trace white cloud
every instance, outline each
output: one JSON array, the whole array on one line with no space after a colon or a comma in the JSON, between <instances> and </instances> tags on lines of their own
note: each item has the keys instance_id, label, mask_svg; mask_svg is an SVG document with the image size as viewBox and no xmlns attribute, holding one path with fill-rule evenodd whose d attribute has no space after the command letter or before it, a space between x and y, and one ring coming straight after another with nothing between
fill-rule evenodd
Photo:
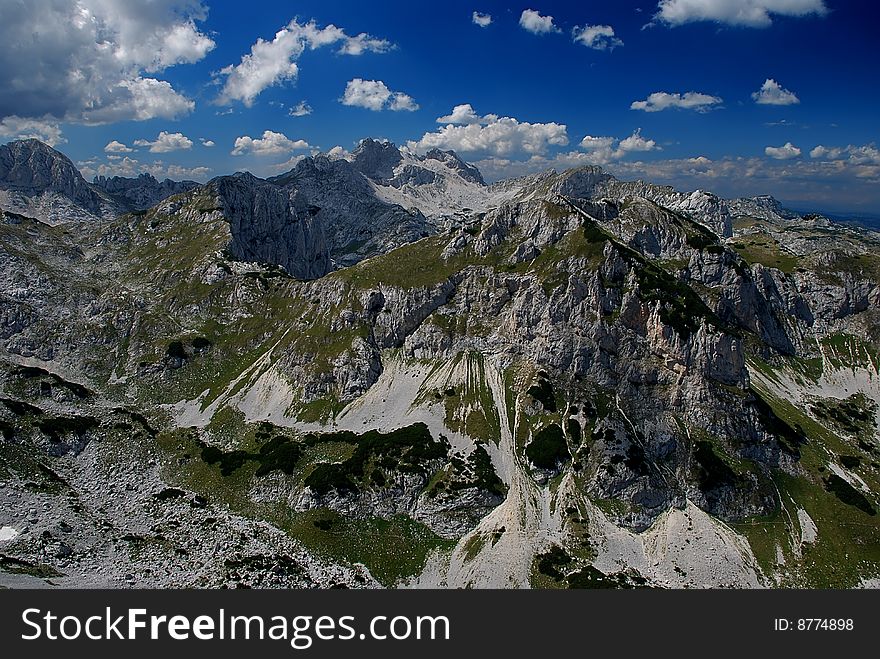
<instances>
[{"instance_id":1,"label":"white cloud","mask_svg":"<svg viewBox=\"0 0 880 659\"><path fill-rule=\"evenodd\" d=\"M438 118L438 122L448 124L434 132L425 133L420 140L408 142L407 146L414 152L423 152L432 148L449 149L464 153L479 153L497 156L506 156L519 153L534 154L544 154L550 146L564 146L568 144L567 126L555 122L545 123L534 123L522 122L512 117L500 117L492 114L478 117L469 104L456 106L450 115Z\"/></svg>"},{"instance_id":2,"label":"white cloud","mask_svg":"<svg viewBox=\"0 0 880 659\"><path fill-rule=\"evenodd\" d=\"M588 135L583 138L580 144L582 148L590 150L604 149L608 149L616 142L616 138L610 137L596 137Z\"/></svg>"},{"instance_id":3,"label":"white cloud","mask_svg":"<svg viewBox=\"0 0 880 659\"><path fill-rule=\"evenodd\" d=\"M616 47L623 46L623 41L615 36L614 29L608 25L587 25L582 28L577 25L572 31L573 40L589 48L600 50L612 50Z\"/></svg>"},{"instance_id":4,"label":"white cloud","mask_svg":"<svg viewBox=\"0 0 880 659\"><path fill-rule=\"evenodd\" d=\"M481 13L475 10L472 15L472 22L477 25L483 28L488 27L493 21L492 16L487 13Z\"/></svg>"},{"instance_id":5,"label":"white cloud","mask_svg":"<svg viewBox=\"0 0 880 659\"><path fill-rule=\"evenodd\" d=\"M606 136L599 137L588 135L583 138L579 145L588 153L582 154L575 152L566 155L569 160L583 161L580 164L604 165L624 158L631 153L656 151L661 149L654 140L645 138L641 134L641 129L637 129L629 136L621 140L614 137Z\"/></svg>"},{"instance_id":6,"label":"white cloud","mask_svg":"<svg viewBox=\"0 0 880 659\"><path fill-rule=\"evenodd\" d=\"M583 151L560 152L551 157L541 154L535 154L525 160L514 160L509 158L496 156L485 158L474 163L488 181L493 181L514 176L520 176L552 169L559 171L575 167L599 165L605 167L609 165L620 166L622 160L631 153L660 150L655 141L643 138L638 130L623 140L612 137L585 136L580 144Z\"/></svg>"},{"instance_id":7,"label":"white cloud","mask_svg":"<svg viewBox=\"0 0 880 659\"><path fill-rule=\"evenodd\" d=\"M633 152L643 152L659 150L659 148L654 140L642 137L641 133L641 129L637 129L632 135L621 141L618 147L621 154Z\"/></svg>"},{"instance_id":8,"label":"white cloud","mask_svg":"<svg viewBox=\"0 0 880 659\"><path fill-rule=\"evenodd\" d=\"M765 154L768 156L777 160L786 160L795 158L801 156L801 149L795 146L791 142L787 142L786 144L780 147L775 147L769 146L765 148Z\"/></svg>"},{"instance_id":9,"label":"white cloud","mask_svg":"<svg viewBox=\"0 0 880 659\"><path fill-rule=\"evenodd\" d=\"M93 124L102 124L128 120L140 121L157 118L173 119L190 112L195 108L195 103L174 90L170 83L152 78L140 78L133 80L122 81L114 90L108 90L104 105L95 109L86 108L81 112L80 119L82 123Z\"/></svg>"},{"instance_id":10,"label":"white cloud","mask_svg":"<svg viewBox=\"0 0 880 659\"><path fill-rule=\"evenodd\" d=\"M360 107L376 111L386 109L394 111L416 111L419 107L412 97L404 93L391 91L383 81L356 78L348 82L344 93L340 101L343 105Z\"/></svg>"},{"instance_id":11,"label":"white cloud","mask_svg":"<svg viewBox=\"0 0 880 659\"><path fill-rule=\"evenodd\" d=\"M380 53L385 53L395 48L388 40L371 37L365 33L361 33L354 37L344 39L343 43L338 52L346 55L359 56L366 52Z\"/></svg>"},{"instance_id":12,"label":"white cloud","mask_svg":"<svg viewBox=\"0 0 880 659\"><path fill-rule=\"evenodd\" d=\"M266 130L261 137L255 139L248 136L243 136L236 138L231 155L237 156L246 154L262 156L285 154L298 149L309 149L310 145L305 140L291 140L284 134Z\"/></svg>"},{"instance_id":13,"label":"white cloud","mask_svg":"<svg viewBox=\"0 0 880 659\"><path fill-rule=\"evenodd\" d=\"M639 110L647 112L658 112L669 108L686 109L693 109L699 112L705 112L724 102L720 97L694 92L687 92L683 94L676 93L656 92L649 95L646 100L633 102L630 107L634 110Z\"/></svg>"},{"instance_id":14,"label":"white cloud","mask_svg":"<svg viewBox=\"0 0 880 659\"><path fill-rule=\"evenodd\" d=\"M310 105L305 101L300 101L297 105L289 110L289 116L296 117L300 117L310 115L313 111Z\"/></svg>"},{"instance_id":15,"label":"white cloud","mask_svg":"<svg viewBox=\"0 0 880 659\"><path fill-rule=\"evenodd\" d=\"M351 153L340 145L336 145L328 151L326 155L331 159L335 160L338 159L350 159Z\"/></svg>"},{"instance_id":16,"label":"white cloud","mask_svg":"<svg viewBox=\"0 0 880 659\"><path fill-rule=\"evenodd\" d=\"M59 144L68 142L63 136L59 125L50 118L42 119L34 119L15 116L8 116L0 119L0 138L11 140L30 139L37 139L53 147Z\"/></svg>"},{"instance_id":17,"label":"white cloud","mask_svg":"<svg viewBox=\"0 0 880 659\"><path fill-rule=\"evenodd\" d=\"M826 147L822 145L817 146L810 151L810 157L814 159L828 161L836 161L845 160L854 165L880 165L880 151L874 143L866 145L860 146L849 145L845 147Z\"/></svg>"},{"instance_id":18,"label":"white cloud","mask_svg":"<svg viewBox=\"0 0 880 659\"><path fill-rule=\"evenodd\" d=\"M752 98L757 104L786 106L800 103L800 101L794 93L784 88L773 79L768 78L763 84L760 89L752 94Z\"/></svg>"},{"instance_id":19,"label":"white cloud","mask_svg":"<svg viewBox=\"0 0 880 659\"><path fill-rule=\"evenodd\" d=\"M200 166L189 168L174 164L166 165L160 161L144 166L144 170L150 173L157 178L188 179L204 179L213 170L205 166Z\"/></svg>"},{"instance_id":20,"label":"white cloud","mask_svg":"<svg viewBox=\"0 0 880 659\"><path fill-rule=\"evenodd\" d=\"M435 122L443 124L475 124L484 123L484 119L476 114L471 104L461 104L455 106L450 114L437 118ZM495 115L489 115L487 116L497 118Z\"/></svg>"},{"instance_id":21,"label":"white cloud","mask_svg":"<svg viewBox=\"0 0 880 659\"><path fill-rule=\"evenodd\" d=\"M170 133L162 130L155 141L150 141L142 139L135 140L133 145L143 147L149 147L149 151L155 153L164 153L179 150L188 150L192 148L193 144L192 140L180 133Z\"/></svg>"},{"instance_id":22,"label":"white cloud","mask_svg":"<svg viewBox=\"0 0 880 659\"><path fill-rule=\"evenodd\" d=\"M172 117L191 111L195 104L154 75L172 66L200 61L214 46L213 40L198 30L196 22L206 19L207 9L197 0L157 0L147 3L82 0L63 2L56 0L30 0L26 2L4 3L0 34L0 117L13 116L90 124Z\"/></svg>"},{"instance_id":23,"label":"white cloud","mask_svg":"<svg viewBox=\"0 0 880 659\"><path fill-rule=\"evenodd\" d=\"M687 23L701 21L712 21L729 25L758 28L768 28L773 22L772 15L801 17L813 14L823 17L828 11L823 0L660 0L654 21L664 23L670 26L679 26Z\"/></svg>"},{"instance_id":24,"label":"white cloud","mask_svg":"<svg viewBox=\"0 0 880 659\"><path fill-rule=\"evenodd\" d=\"M212 140L204 138L200 138L200 141L203 146L206 147L210 148L215 146L215 142Z\"/></svg>"},{"instance_id":25,"label":"white cloud","mask_svg":"<svg viewBox=\"0 0 880 659\"><path fill-rule=\"evenodd\" d=\"M522 28L534 34L540 34L557 33L561 31L554 23L554 18L551 16L543 16L537 11L531 9L527 9L522 12L519 23Z\"/></svg>"},{"instance_id":26,"label":"white cloud","mask_svg":"<svg viewBox=\"0 0 880 659\"><path fill-rule=\"evenodd\" d=\"M391 43L383 39L374 38L362 33L354 37L348 37L342 29L331 24L320 29L314 21L301 25L294 18L286 27L278 31L271 42L259 38L253 45L250 52L242 56L239 64L226 66L219 73L227 78L216 103L223 105L238 101L249 107L260 93L267 88L296 78L299 70L297 60L306 48L314 49L341 42L339 53L356 56L368 52L384 53L393 47Z\"/></svg>"},{"instance_id":27,"label":"white cloud","mask_svg":"<svg viewBox=\"0 0 880 659\"><path fill-rule=\"evenodd\" d=\"M105 153L130 153L135 150L116 140L111 140L104 148Z\"/></svg>"},{"instance_id":28,"label":"white cloud","mask_svg":"<svg viewBox=\"0 0 880 659\"><path fill-rule=\"evenodd\" d=\"M96 176L112 177L117 176L132 178L144 173L148 173L160 180L166 178L204 180L213 171L211 168L202 166L189 168L176 164L167 164L160 160L149 163L143 163L136 159L126 156L108 156L109 163L100 163L96 160L80 161L76 163L83 177L90 180Z\"/></svg>"},{"instance_id":29,"label":"white cloud","mask_svg":"<svg viewBox=\"0 0 880 659\"><path fill-rule=\"evenodd\" d=\"M393 111L415 111L419 109L419 105L414 100L411 96L401 92L396 92L392 94L391 102L388 108Z\"/></svg>"}]
</instances>

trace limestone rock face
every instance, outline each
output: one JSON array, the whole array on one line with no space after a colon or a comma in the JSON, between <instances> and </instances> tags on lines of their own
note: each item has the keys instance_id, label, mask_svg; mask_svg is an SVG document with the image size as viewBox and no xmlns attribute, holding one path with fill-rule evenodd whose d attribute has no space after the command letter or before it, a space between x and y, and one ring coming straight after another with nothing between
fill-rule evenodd
<instances>
[{"instance_id":1,"label":"limestone rock face","mask_svg":"<svg viewBox=\"0 0 880 659\"><path fill-rule=\"evenodd\" d=\"M29 139L14 142L0 146L0 187L31 196L46 192L54 192L62 194L78 205L96 214L100 210L101 199L83 178L75 166L66 156L37 140Z\"/></svg>"},{"instance_id":2,"label":"limestone rock face","mask_svg":"<svg viewBox=\"0 0 880 659\"><path fill-rule=\"evenodd\" d=\"M317 278L330 271L331 265L322 224L315 217L302 195L293 189L280 187L258 179L248 173L214 180L210 188L215 191L225 216L229 220L232 239L228 249L235 258L244 261L255 261L274 264L283 268L292 276L303 279Z\"/></svg>"}]
</instances>

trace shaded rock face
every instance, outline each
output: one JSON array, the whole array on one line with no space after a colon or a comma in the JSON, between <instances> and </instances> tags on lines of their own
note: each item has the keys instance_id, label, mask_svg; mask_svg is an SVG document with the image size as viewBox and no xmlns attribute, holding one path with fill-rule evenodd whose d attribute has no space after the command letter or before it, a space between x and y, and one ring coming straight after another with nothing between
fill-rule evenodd
<instances>
[{"instance_id":1,"label":"shaded rock face","mask_svg":"<svg viewBox=\"0 0 880 659\"><path fill-rule=\"evenodd\" d=\"M378 181L386 181L394 177L394 170L403 158L400 152L395 145L389 142L382 142L371 139L364 139L353 153L351 162L355 169L371 179Z\"/></svg>"},{"instance_id":2,"label":"shaded rock face","mask_svg":"<svg viewBox=\"0 0 880 659\"><path fill-rule=\"evenodd\" d=\"M77 205L93 213L98 213L101 208L101 198L89 185L72 162L66 156L38 140L29 139L14 142L0 146L0 189L12 191L31 196L46 192L55 192L65 196Z\"/></svg>"},{"instance_id":3,"label":"shaded rock face","mask_svg":"<svg viewBox=\"0 0 880 659\"><path fill-rule=\"evenodd\" d=\"M255 261L275 264L282 267L293 277L304 279L318 278L330 271L332 267L321 222L315 218L304 197L295 190L277 186L247 174L217 179L210 184L217 194L224 214L229 221L232 238L229 249L234 258L244 261Z\"/></svg>"},{"instance_id":4,"label":"shaded rock face","mask_svg":"<svg viewBox=\"0 0 880 659\"><path fill-rule=\"evenodd\" d=\"M354 163L343 160L331 160L323 155L301 160L293 171L271 180L276 184L294 190L305 199L312 208L315 220L322 225L330 255L337 266L347 266L369 257L385 253L402 245L433 233L434 229L419 211L409 211L396 204L388 203L378 199L370 182ZM389 161L399 162L400 152L392 146L370 140L362 143L364 157L370 166L365 169L377 176L388 172Z\"/></svg>"},{"instance_id":5,"label":"shaded rock face","mask_svg":"<svg viewBox=\"0 0 880 659\"><path fill-rule=\"evenodd\" d=\"M171 196L189 191L200 185L194 181L173 181L169 179L160 182L147 172L135 178L129 178L116 176L108 178L103 176L95 177L93 185L118 199L135 210L145 210L152 207Z\"/></svg>"}]
</instances>

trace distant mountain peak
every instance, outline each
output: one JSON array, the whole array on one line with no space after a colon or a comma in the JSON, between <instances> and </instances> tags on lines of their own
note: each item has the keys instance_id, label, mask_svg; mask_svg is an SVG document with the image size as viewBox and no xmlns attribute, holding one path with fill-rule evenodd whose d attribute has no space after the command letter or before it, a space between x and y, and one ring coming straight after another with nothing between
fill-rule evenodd
<instances>
[{"instance_id":1,"label":"distant mountain peak","mask_svg":"<svg viewBox=\"0 0 880 659\"><path fill-rule=\"evenodd\" d=\"M425 155L425 159L437 160L456 172L465 180L481 185L486 185L481 173L477 167L462 160L454 150L443 151L435 148L428 151Z\"/></svg>"},{"instance_id":2,"label":"distant mountain peak","mask_svg":"<svg viewBox=\"0 0 880 659\"><path fill-rule=\"evenodd\" d=\"M362 140L352 155L352 163L356 169L369 178L378 181L384 181L390 179L394 176L394 171L403 159L401 152L393 143L380 141L370 138Z\"/></svg>"},{"instance_id":3,"label":"distant mountain peak","mask_svg":"<svg viewBox=\"0 0 880 659\"><path fill-rule=\"evenodd\" d=\"M37 139L27 139L13 142L0 146L0 185L3 189L17 192L27 196L35 196L47 192L58 193L68 198L75 204L96 214L101 210L102 201L100 197L90 186L70 159L62 153Z\"/></svg>"}]
</instances>

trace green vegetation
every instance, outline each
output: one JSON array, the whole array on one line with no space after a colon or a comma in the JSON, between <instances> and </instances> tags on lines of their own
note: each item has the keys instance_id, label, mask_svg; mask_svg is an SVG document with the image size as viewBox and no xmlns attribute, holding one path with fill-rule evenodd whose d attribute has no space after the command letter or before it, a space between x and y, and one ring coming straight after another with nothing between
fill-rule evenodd
<instances>
[{"instance_id":1,"label":"green vegetation","mask_svg":"<svg viewBox=\"0 0 880 659\"><path fill-rule=\"evenodd\" d=\"M778 269L787 274L791 274L800 264L800 260L795 256L784 250L778 242L768 234L762 233L754 233L739 237L733 247L748 264L759 263L767 267Z\"/></svg>"},{"instance_id":2,"label":"green vegetation","mask_svg":"<svg viewBox=\"0 0 880 659\"><path fill-rule=\"evenodd\" d=\"M384 484L382 470L418 473L427 476L430 461L444 459L448 455L449 445L445 438L435 442L425 424L419 423L386 433L373 430L359 436L348 431L321 435L323 441L340 441L357 444L354 453L341 463L319 463L303 483L319 494L325 494L331 490L344 491L354 491L367 485L364 479L369 476L378 486Z\"/></svg>"},{"instance_id":3,"label":"green vegetation","mask_svg":"<svg viewBox=\"0 0 880 659\"><path fill-rule=\"evenodd\" d=\"M32 563L25 560L0 554L0 571L16 574L24 574L39 578L45 579L64 576L64 575L49 565Z\"/></svg>"},{"instance_id":4,"label":"green vegetation","mask_svg":"<svg viewBox=\"0 0 880 659\"><path fill-rule=\"evenodd\" d=\"M537 381L528 389L527 393L541 403L546 411L551 413L557 411L557 406L552 385L546 375L539 373Z\"/></svg>"},{"instance_id":5,"label":"green vegetation","mask_svg":"<svg viewBox=\"0 0 880 659\"><path fill-rule=\"evenodd\" d=\"M429 496L435 496L445 489L451 492L472 488L477 488L500 497L506 495L507 487L497 474L485 446L478 443L466 460L456 455L452 456L450 460L451 467L438 473L427 486L426 490Z\"/></svg>"},{"instance_id":6,"label":"green vegetation","mask_svg":"<svg viewBox=\"0 0 880 659\"><path fill-rule=\"evenodd\" d=\"M559 463L569 460L571 456L561 427L554 423L543 428L536 433L531 442L526 446L525 454L536 467L543 469L555 469Z\"/></svg>"},{"instance_id":7,"label":"green vegetation","mask_svg":"<svg viewBox=\"0 0 880 659\"><path fill-rule=\"evenodd\" d=\"M876 540L880 531L880 520L876 514L876 503L829 469L838 456L847 456L847 468L856 469L873 490L877 487L876 473L869 469L871 444L844 439L834 431L834 424L818 422L790 401L762 390L753 383L753 388L785 434L798 438L800 474L793 475L777 469L770 474L779 492L776 512L767 517L759 517L730 525L746 536L763 571L781 574L782 585L808 587L852 587L862 579L880 575L880 547ZM793 540L801 537L797 508L804 509L819 529L815 543L792 546ZM777 555L780 551L785 560L785 567L777 567Z\"/></svg>"},{"instance_id":8,"label":"green vegetation","mask_svg":"<svg viewBox=\"0 0 880 659\"><path fill-rule=\"evenodd\" d=\"M696 443L694 457L699 466L698 473L698 481L702 490L709 491L722 487L732 486L742 481L741 477L731 467L726 460L720 457L713 444L706 440L701 440Z\"/></svg>"},{"instance_id":9,"label":"green vegetation","mask_svg":"<svg viewBox=\"0 0 880 659\"><path fill-rule=\"evenodd\" d=\"M836 474L830 474L823 479L826 489L833 494L845 504L853 506L871 516L877 515L874 507L868 499L845 480Z\"/></svg>"},{"instance_id":10,"label":"green vegetation","mask_svg":"<svg viewBox=\"0 0 880 659\"><path fill-rule=\"evenodd\" d=\"M861 392L850 396L846 400L828 399L822 399L809 406L812 413L822 420L832 424L842 431L855 435L870 437L874 433L876 426L876 404Z\"/></svg>"},{"instance_id":11,"label":"green vegetation","mask_svg":"<svg viewBox=\"0 0 880 659\"><path fill-rule=\"evenodd\" d=\"M428 555L435 550L450 551L455 543L439 537L422 524L406 516L398 515L390 518L370 517L363 519L348 518L330 509L322 508L294 514L282 525L290 534L303 542L307 547L321 555L351 563L363 563L379 582L388 587L393 586L403 579L417 574L423 569Z\"/></svg>"},{"instance_id":12,"label":"green vegetation","mask_svg":"<svg viewBox=\"0 0 880 659\"><path fill-rule=\"evenodd\" d=\"M648 581L640 576L629 576L623 573L606 574L592 566L587 566L567 576L568 587L572 589L628 589L645 587Z\"/></svg>"},{"instance_id":13,"label":"green vegetation","mask_svg":"<svg viewBox=\"0 0 880 659\"><path fill-rule=\"evenodd\" d=\"M562 580L564 576L561 570L572 563L572 559L559 545L554 545L546 552L536 556L537 565L539 573L550 577L557 581Z\"/></svg>"}]
</instances>

